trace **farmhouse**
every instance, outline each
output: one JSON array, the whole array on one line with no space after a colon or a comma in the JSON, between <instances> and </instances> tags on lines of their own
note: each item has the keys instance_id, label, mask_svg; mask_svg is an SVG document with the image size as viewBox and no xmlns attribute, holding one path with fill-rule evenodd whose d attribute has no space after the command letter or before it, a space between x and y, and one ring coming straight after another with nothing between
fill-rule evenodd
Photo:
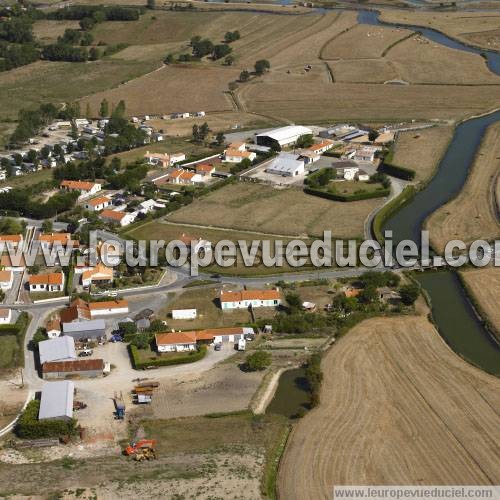
<instances>
[{"instance_id":1,"label":"farmhouse","mask_svg":"<svg viewBox=\"0 0 500 500\"><path fill-rule=\"evenodd\" d=\"M198 183L203 182L202 176L199 174L188 170L180 169L175 169L168 174L167 182L174 184L191 185Z\"/></svg>"},{"instance_id":2,"label":"farmhouse","mask_svg":"<svg viewBox=\"0 0 500 500\"><path fill-rule=\"evenodd\" d=\"M105 209L101 211L99 217L104 221L120 225L122 227L126 226L132 223L135 219L135 215L131 213L125 212L109 209Z\"/></svg>"},{"instance_id":3,"label":"farmhouse","mask_svg":"<svg viewBox=\"0 0 500 500\"><path fill-rule=\"evenodd\" d=\"M47 362L64 361L75 360L77 358L74 339L70 336L63 336L60 337L39 342L38 347L40 363L42 365Z\"/></svg>"},{"instance_id":4,"label":"farmhouse","mask_svg":"<svg viewBox=\"0 0 500 500\"><path fill-rule=\"evenodd\" d=\"M279 289L275 289L271 290L244 290L235 292L231 291L221 291L220 296L220 303L223 310L246 308L265 307L275 307L281 304L281 295Z\"/></svg>"},{"instance_id":5,"label":"farmhouse","mask_svg":"<svg viewBox=\"0 0 500 500\"><path fill-rule=\"evenodd\" d=\"M109 197L105 196L100 196L102 197L97 197L90 200L85 203L84 207L88 210L94 212L98 212L104 209L109 206L112 202L112 201Z\"/></svg>"},{"instance_id":6,"label":"farmhouse","mask_svg":"<svg viewBox=\"0 0 500 500\"><path fill-rule=\"evenodd\" d=\"M12 256L8 253L1 255L0 262L0 266L3 270L17 272L22 272L26 267L26 263L23 254L17 255L12 255Z\"/></svg>"},{"instance_id":7,"label":"farmhouse","mask_svg":"<svg viewBox=\"0 0 500 500\"><path fill-rule=\"evenodd\" d=\"M211 250L212 246L211 242L200 237L197 238L193 236L183 233L179 238L180 241L186 245L190 252L194 254L198 254L202 250L206 252Z\"/></svg>"},{"instance_id":8,"label":"farmhouse","mask_svg":"<svg viewBox=\"0 0 500 500\"><path fill-rule=\"evenodd\" d=\"M276 158L271 162L270 166L266 168L266 172L273 174L278 175L285 177L292 177L304 174L305 168L305 164L304 160L297 159L296 155L289 153L280 153L277 158Z\"/></svg>"},{"instance_id":9,"label":"farmhouse","mask_svg":"<svg viewBox=\"0 0 500 500\"><path fill-rule=\"evenodd\" d=\"M255 142L259 145L272 147L278 145L281 147L295 143L301 136L312 134L312 130L306 127L293 125L295 126L287 126L279 128L266 132L255 135Z\"/></svg>"},{"instance_id":10,"label":"farmhouse","mask_svg":"<svg viewBox=\"0 0 500 500\"><path fill-rule=\"evenodd\" d=\"M61 323L59 319L51 319L53 320L49 320L46 324L46 332L49 339L53 339L59 337L61 334Z\"/></svg>"},{"instance_id":11,"label":"farmhouse","mask_svg":"<svg viewBox=\"0 0 500 500\"><path fill-rule=\"evenodd\" d=\"M322 142L314 144L308 148L307 149L317 154L322 154L329 150L333 147L334 142L328 139L326 139L322 141Z\"/></svg>"},{"instance_id":12,"label":"farmhouse","mask_svg":"<svg viewBox=\"0 0 500 500\"><path fill-rule=\"evenodd\" d=\"M372 148L362 148L357 150L353 157L354 161L360 161L373 162L375 158L375 155L376 149Z\"/></svg>"},{"instance_id":13,"label":"farmhouse","mask_svg":"<svg viewBox=\"0 0 500 500\"><path fill-rule=\"evenodd\" d=\"M182 309L180 310L172 310L172 319L195 319L197 316L197 310L195 309Z\"/></svg>"},{"instance_id":14,"label":"farmhouse","mask_svg":"<svg viewBox=\"0 0 500 500\"><path fill-rule=\"evenodd\" d=\"M121 314L127 314L129 311L128 300L116 300L114 301L109 301L88 303L88 307L90 312L90 316L92 319L97 317L110 315Z\"/></svg>"},{"instance_id":15,"label":"farmhouse","mask_svg":"<svg viewBox=\"0 0 500 500\"><path fill-rule=\"evenodd\" d=\"M101 184L97 183L89 182L85 181L63 180L60 184L60 188L64 190L72 192L79 191L80 193L78 200L83 199L93 195L101 190Z\"/></svg>"},{"instance_id":16,"label":"farmhouse","mask_svg":"<svg viewBox=\"0 0 500 500\"><path fill-rule=\"evenodd\" d=\"M84 321L77 322L63 323L62 325L64 336L72 337L75 340L86 340L90 339L95 340L100 340L105 338L105 330L106 326L104 320L100 319L96 320Z\"/></svg>"},{"instance_id":17,"label":"farmhouse","mask_svg":"<svg viewBox=\"0 0 500 500\"><path fill-rule=\"evenodd\" d=\"M215 168L213 165L205 163L195 164L196 173L202 176L208 176L215 172Z\"/></svg>"},{"instance_id":18,"label":"farmhouse","mask_svg":"<svg viewBox=\"0 0 500 500\"><path fill-rule=\"evenodd\" d=\"M144 157L150 165L160 165L165 168L170 167L178 163L186 160L186 157L184 153L176 153L172 154L162 153L150 153L148 150L144 156Z\"/></svg>"},{"instance_id":19,"label":"farmhouse","mask_svg":"<svg viewBox=\"0 0 500 500\"><path fill-rule=\"evenodd\" d=\"M87 359L85 360L75 360L59 362L48 362L43 364L42 369L42 375L44 380L62 379L76 376L92 378L102 376L104 368L104 361L101 359Z\"/></svg>"},{"instance_id":20,"label":"farmhouse","mask_svg":"<svg viewBox=\"0 0 500 500\"><path fill-rule=\"evenodd\" d=\"M340 167L336 169L336 174L338 178L342 178L346 180L354 180L359 171L359 167Z\"/></svg>"},{"instance_id":21,"label":"farmhouse","mask_svg":"<svg viewBox=\"0 0 500 500\"><path fill-rule=\"evenodd\" d=\"M317 161L321 158L320 154L317 153L313 151L309 150L306 149L301 151L298 157L298 160L303 160L306 166L307 165L313 163Z\"/></svg>"},{"instance_id":22,"label":"farmhouse","mask_svg":"<svg viewBox=\"0 0 500 500\"><path fill-rule=\"evenodd\" d=\"M4 291L11 289L13 284L13 273L12 271L0 270L0 288L3 292Z\"/></svg>"},{"instance_id":23,"label":"farmhouse","mask_svg":"<svg viewBox=\"0 0 500 500\"><path fill-rule=\"evenodd\" d=\"M38 240L41 248L49 249L55 245L59 245L63 247L70 245L74 248L79 247L79 241L71 239L71 233L45 233L38 236Z\"/></svg>"},{"instance_id":24,"label":"farmhouse","mask_svg":"<svg viewBox=\"0 0 500 500\"><path fill-rule=\"evenodd\" d=\"M0 235L0 245L2 245L2 250L6 248L14 248L12 249L18 248L18 247L23 241L23 236L22 234L18 234L16 235Z\"/></svg>"},{"instance_id":25,"label":"farmhouse","mask_svg":"<svg viewBox=\"0 0 500 500\"><path fill-rule=\"evenodd\" d=\"M65 277L63 272L56 273L50 273L38 275L33 275L29 277L29 287L31 292L41 291L52 292L58 292L63 291L65 281Z\"/></svg>"},{"instance_id":26,"label":"farmhouse","mask_svg":"<svg viewBox=\"0 0 500 500\"><path fill-rule=\"evenodd\" d=\"M10 324L12 320L12 310L8 308L1 308L0 311L0 324Z\"/></svg>"},{"instance_id":27,"label":"farmhouse","mask_svg":"<svg viewBox=\"0 0 500 500\"><path fill-rule=\"evenodd\" d=\"M87 320L91 319L90 309L89 308L88 303L79 298L77 298L65 309L61 311L60 316L61 321L66 323L76 321Z\"/></svg>"},{"instance_id":28,"label":"farmhouse","mask_svg":"<svg viewBox=\"0 0 500 500\"><path fill-rule=\"evenodd\" d=\"M56 382L45 382L42 387L41 398L38 418L41 420L51 419L64 420L70 420L73 416L73 401L75 389L73 381L58 381Z\"/></svg>"},{"instance_id":29,"label":"farmhouse","mask_svg":"<svg viewBox=\"0 0 500 500\"><path fill-rule=\"evenodd\" d=\"M194 351L197 347L196 332L173 332L171 333L160 333L155 335L155 339L158 352L171 352Z\"/></svg>"},{"instance_id":30,"label":"farmhouse","mask_svg":"<svg viewBox=\"0 0 500 500\"><path fill-rule=\"evenodd\" d=\"M254 331L252 328L240 327L228 327L224 328L208 329L203 330L183 332L161 333L155 335L155 339L158 352L173 352L192 351L196 350L198 345L210 343L235 342L245 337L245 335L254 335Z\"/></svg>"},{"instance_id":31,"label":"farmhouse","mask_svg":"<svg viewBox=\"0 0 500 500\"><path fill-rule=\"evenodd\" d=\"M224 157L223 161L230 163L239 163L246 159L253 161L256 157L256 153L247 151L246 150L242 151L235 149L227 149L224 153Z\"/></svg>"},{"instance_id":32,"label":"farmhouse","mask_svg":"<svg viewBox=\"0 0 500 500\"><path fill-rule=\"evenodd\" d=\"M93 284L109 284L113 282L113 268L108 267L101 263L98 263L96 267L82 272L82 286L87 287Z\"/></svg>"}]
</instances>

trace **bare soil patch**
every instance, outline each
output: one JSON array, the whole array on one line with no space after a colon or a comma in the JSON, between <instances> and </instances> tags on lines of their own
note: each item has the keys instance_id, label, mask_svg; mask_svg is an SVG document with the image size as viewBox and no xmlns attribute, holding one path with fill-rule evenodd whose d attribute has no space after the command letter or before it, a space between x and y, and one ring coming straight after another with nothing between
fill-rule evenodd
<instances>
[{"instance_id":1,"label":"bare soil patch","mask_svg":"<svg viewBox=\"0 0 500 500\"><path fill-rule=\"evenodd\" d=\"M330 499L333 486L344 484L494 484L500 479L499 460L492 460L500 443L500 381L465 363L448 348L434 328L424 317L414 317L369 319L355 327L328 352L322 362L324 377L320 406L301 420L293 431L282 460L279 475L279 490L283 499Z\"/></svg>"},{"instance_id":2,"label":"bare soil patch","mask_svg":"<svg viewBox=\"0 0 500 500\"><path fill-rule=\"evenodd\" d=\"M460 239L468 244L477 239L484 239L489 240L497 238L500 234L500 225L497 219L494 206L496 184L496 176L500 168L500 124L494 124L487 131L463 189L457 197L433 213L425 224L429 230L432 246L442 253L447 242L454 239Z\"/></svg>"}]
</instances>

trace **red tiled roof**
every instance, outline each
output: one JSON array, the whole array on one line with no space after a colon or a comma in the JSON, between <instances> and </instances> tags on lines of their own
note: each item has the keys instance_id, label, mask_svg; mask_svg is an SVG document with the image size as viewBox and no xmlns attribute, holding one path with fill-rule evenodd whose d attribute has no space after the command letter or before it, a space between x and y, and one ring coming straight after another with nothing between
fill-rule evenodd
<instances>
[{"instance_id":1,"label":"red tiled roof","mask_svg":"<svg viewBox=\"0 0 500 500\"><path fill-rule=\"evenodd\" d=\"M63 285L63 272L59 273L50 273L38 275L31 275L29 278L29 284L37 285L41 284L54 285Z\"/></svg>"},{"instance_id":2,"label":"red tiled roof","mask_svg":"<svg viewBox=\"0 0 500 500\"><path fill-rule=\"evenodd\" d=\"M193 332L179 332L163 333L159 333L155 335L156 343L158 345L165 345L188 344L192 344L196 343L196 332L192 331Z\"/></svg>"},{"instance_id":3,"label":"red tiled roof","mask_svg":"<svg viewBox=\"0 0 500 500\"><path fill-rule=\"evenodd\" d=\"M83 190L88 191L92 189L95 185L96 183L85 181L63 180L60 184L61 187L65 187L70 189L73 190Z\"/></svg>"},{"instance_id":4,"label":"red tiled roof","mask_svg":"<svg viewBox=\"0 0 500 500\"><path fill-rule=\"evenodd\" d=\"M77 360L57 362L47 362L43 364L42 371L43 373L66 372L68 373L73 372L77 372L95 370L104 370L104 363L103 359L88 359L86 360Z\"/></svg>"},{"instance_id":5,"label":"red tiled roof","mask_svg":"<svg viewBox=\"0 0 500 500\"><path fill-rule=\"evenodd\" d=\"M281 293L277 290L243 290L234 292L232 291L221 291L220 298L220 302L238 302L246 300L277 300L281 298Z\"/></svg>"}]
</instances>

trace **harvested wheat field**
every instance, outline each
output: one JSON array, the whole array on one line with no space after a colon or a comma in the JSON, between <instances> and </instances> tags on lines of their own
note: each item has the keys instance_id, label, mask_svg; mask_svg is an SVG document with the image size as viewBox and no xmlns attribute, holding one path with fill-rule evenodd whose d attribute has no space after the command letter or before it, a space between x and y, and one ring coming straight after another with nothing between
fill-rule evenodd
<instances>
[{"instance_id":1,"label":"harvested wheat field","mask_svg":"<svg viewBox=\"0 0 500 500\"><path fill-rule=\"evenodd\" d=\"M332 59L352 59L375 58L381 57L388 48L397 42L412 34L410 30L377 26L361 25L357 24L333 40L325 46L321 54L322 58L327 60Z\"/></svg>"},{"instance_id":2,"label":"harvested wheat field","mask_svg":"<svg viewBox=\"0 0 500 500\"><path fill-rule=\"evenodd\" d=\"M500 381L465 363L448 348L434 328L422 315L396 318L374 318L359 324L326 354L322 363L324 378L320 406L301 420L292 433L280 466L278 485L281 498L289 500L331 499L333 485L360 484L497 484L500 480Z\"/></svg>"},{"instance_id":3,"label":"harvested wheat field","mask_svg":"<svg viewBox=\"0 0 500 500\"><path fill-rule=\"evenodd\" d=\"M401 121L415 119L459 119L495 108L500 100L500 86L422 85L393 85L334 83L319 82L312 86L294 81L294 77L290 74L290 82L267 82L266 77L261 81L256 81L242 87L238 95L245 105L247 111L276 116L298 122L310 122L319 123L334 118L339 121L344 120Z\"/></svg>"},{"instance_id":4,"label":"harvested wheat field","mask_svg":"<svg viewBox=\"0 0 500 500\"><path fill-rule=\"evenodd\" d=\"M500 310L498 306L498 297L500 297L500 268L491 266L486 268L466 270L461 272L462 276L480 307L498 334L500 331Z\"/></svg>"},{"instance_id":5,"label":"harvested wheat field","mask_svg":"<svg viewBox=\"0 0 500 500\"><path fill-rule=\"evenodd\" d=\"M497 37L493 44L490 39L492 31L498 30L500 19L498 12L432 12L418 11L406 12L402 10L389 10L382 10L381 15L381 20L394 23L410 24L433 28L443 32L448 35L459 39L467 43L474 43L485 48L500 48L500 41Z\"/></svg>"},{"instance_id":6,"label":"harvested wheat field","mask_svg":"<svg viewBox=\"0 0 500 500\"><path fill-rule=\"evenodd\" d=\"M408 131L399 133L395 145L393 158L392 162L397 165L412 169L416 172L416 181L423 181L428 180L433 175L453 136L454 128L450 126L440 126L422 130Z\"/></svg>"},{"instance_id":7,"label":"harvested wheat field","mask_svg":"<svg viewBox=\"0 0 500 500\"><path fill-rule=\"evenodd\" d=\"M88 102L93 109L98 109L99 103L105 98L110 102L117 103L122 99L126 101L128 115L160 114L181 111L220 111L232 109L231 100L223 93L227 90L229 81L234 80L239 73L236 69L220 67L182 65L165 67L113 89L95 94L80 101L84 107Z\"/></svg>"},{"instance_id":8,"label":"harvested wheat field","mask_svg":"<svg viewBox=\"0 0 500 500\"><path fill-rule=\"evenodd\" d=\"M334 237L343 238L363 236L364 221L373 210L383 204L383 198L346 203L327 200L306 194L301 190L293 188L287 189L276 189L272 187L247 183L240 183L222 188L178 210L168 217L169 221L188 224L198 224L202 226L224 227L229 229L257 231L270 234L292 236L320 236L324 230L331 230Z\"/></svg>"},{"instance_id":9,"label":"harvested wheat field","mask_svg":"<svg viewBox=\"0 0 500 500\"><path fill-rule=\"evenodd\" d=\"M500 169L500 124L496 123L488 129L483 139L480 150L465 184L458 196L432 214L426 223L426 227L430 232L431 244L438 252L442 252L447 242L454 239L459 239L467 243L480 239L490 240L500 237L500 224L496 217L495 208L496 184L498 173Z\"/></svg>"},{"instance_id":10,"label":"harvested wheat field","mask_svg":"<svg viewBox=\"0 0 500 500\"><path fill-rule=\"evenodd\" d=\"M403 41L391 49L386 57L391 62L398 73L400 78L406 81L417 84L429 83L436 84L470 85L487 84L500 85L500 78L489 70L485 61L481 56L445 47L421 36L414 36Z\"/></svg>"}]
</instances>

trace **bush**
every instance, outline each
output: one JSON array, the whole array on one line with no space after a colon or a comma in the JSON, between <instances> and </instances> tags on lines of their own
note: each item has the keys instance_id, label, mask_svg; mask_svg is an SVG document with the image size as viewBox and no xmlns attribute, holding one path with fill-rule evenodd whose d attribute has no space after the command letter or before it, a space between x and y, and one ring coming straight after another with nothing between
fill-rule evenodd
<instances>
[{"instance_id":1,"label":"bush","mask_svg":"<svg viewBox=\"0 0 500 500\"><path fill-rule=\"evenodd\" d=\"M39 420L38 417L40 406L40 401L34 400L29 403L17 422L15 428L15 432L18 437L26 439L55 438L63 436L74 435L76 432L77 419L72 419L68 421L60 420Z\"/></svg>"},{"instance_id":2,"label":"bush","mask_svg":"<svg viewBox=\"0 0 500 500\"><path fill-rule=\"evenodd\" d=\"M304 193L335 201L348 202L370 199L376 198L385 197L390 195L390 188L386 188L380 189L373 191L368 191L355 193L347 195L343 194L329 192L317 189L306 187L308 188L304 188Z\"/></svg>"},{"instance_id":3,"label":"bush","mask_svg":"<svg viewBox=\"0 0 500 500\"><path fill-rule=\"evenodd\" d=\"M416 173L414 170L404 167L399 166L389 163L384 162L379 166L378 171L392 176L398 178L405 180L414 180Z\"/></svg>"},{"instance_id":4,"label":"bush","mask_svg":"<svg viewBox=\"0 0 500 500\"><path fill-rule=\"evenodd\" d=\"M180 364L185 364L198 361L204 358L207 352L207 346L204 345L200 347L198 351L192 351L183 355L170 358L164 357L165 358L159 357L153 360L141 361L137 347L133 345L129 345L129 351L133 367L137 370L140 369L144 369L151 366L170 366Z\"/></svg>"},{"instance_id":5,"label":"bush","mask_svg":"<svg viewBox=\"0 0 500 500\"><path fill-rule=\"evenodd\" d=\"M249 371L260 371L266 369L271 363L272 359L271 354L262 350L258 350L253 353L248 355L246 359L245 366Z\"/></svg>"}]
</instances>

